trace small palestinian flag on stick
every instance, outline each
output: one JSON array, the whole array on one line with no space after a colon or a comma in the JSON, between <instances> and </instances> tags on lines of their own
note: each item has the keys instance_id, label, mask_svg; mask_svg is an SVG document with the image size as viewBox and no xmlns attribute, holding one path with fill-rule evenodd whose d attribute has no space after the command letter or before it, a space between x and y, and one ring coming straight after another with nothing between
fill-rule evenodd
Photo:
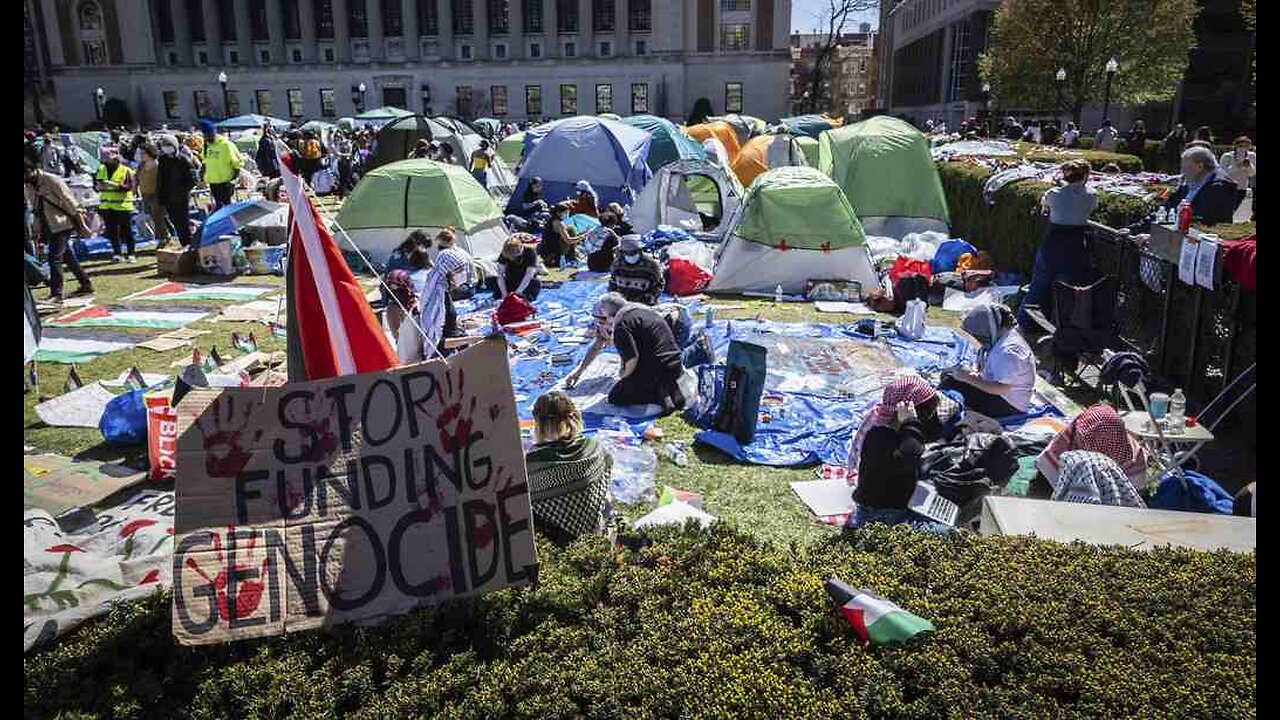
<instances>
[{"instance_id":1,"label":"small palestinian flag on stick","mask_svg":"<svg viewBox=\"0 0 1280 720\"><path fill-rule=\"evenodd\" d=\"M144 389L147 385L145 378L137 366L133 366L126 377L125 386L131 390Z\"/></svg>"},{"instance_id":2,"label":"small palestinian flag on stick","mask_svg":"<svg viewBox=\"0 0 1280 720\"><path fill-rule=\"evenodd\" d=\"M84 384L78 373L77 367L73 364L70 370L66 381L64 385L64 393L68 393L80 388Z\"/></svg>"},{"instance_id":3,"label":"small palestinian flag on stick","mask_svg":"<svg viewBox=\"0 0 1280 720\"><path fill-rule=\"evenodd\" d=\"M840 606L840 611L862 639L876 645L894 645L903 643L919 634L935 632L935 627L929 621L908 612L891 602L865 589L854 589L833 575L826 582L826 588L829 594Z\"/></svg>"},{"instance_id":4,"label":"small palestinian flag on stick","mask_svg":"<svg viewBox=\"0 0 1280 720\"><path fill-rule=\"evenodd\" d=\"M215 345L209 352L209 359L215 369L222 366L225 362L218 352L218 351Z\"/></svg>"}]
</instances>

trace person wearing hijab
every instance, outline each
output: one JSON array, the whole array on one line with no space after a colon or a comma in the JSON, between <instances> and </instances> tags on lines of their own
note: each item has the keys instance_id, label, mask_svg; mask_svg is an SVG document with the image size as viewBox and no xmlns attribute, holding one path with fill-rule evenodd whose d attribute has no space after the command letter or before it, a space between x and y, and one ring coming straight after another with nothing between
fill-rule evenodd
<instances>
[{"instance_id":1,"label":"person wearing hijab","mask_svg":"<svg viewBox=\"0 0 1280 720\"><path fill-rule=\"evenodd\" d=\"M570 202L569 210L571 214L583 214L598 218L599 214L599 197L587 180L579 180L575 186L576 197Z\"/></svg>"},{"instance_id":2,"label":"person wearing hijab","mask_svg":"<svg viewBox=\"0 0 1280 720\"><path fill-rule=\"evenodd\" d=\"M919 515L908 508L919 475L921 456L931 435L936 436L940 426L938 418L939 394L921 378L914 376L896 378L884 389L881 400L866 416L851 445L849 467L857 469L858 485L853 495L854 509L848 524L855 528L874 522L889 524L905 524L919 529L945 533L951 531L949 527Z\"/></svg>"},{"instance_id":3,"label":"person wearing hijab","mask_svg":"<svg viewBox=\"0 0 1280 720\"><path fill-rule=\"evenodd\" d=\"M1082 450L1105 455L1115 462L1133 485L1141 487L1147 484L1148 457L1146 451L1127 431L1122 420L1112 407L1105 405L1096 405L1084 411L1053 439L1034 462L1040 476L1032 481L1031 492L1041 498L1059 489L1064 455L1072 451Z\"/></svg>"},{"instance_id":4,"label":"person wearing hijab","mask_svg":"<svg viewBox=\"0 0 1280 720\"><path fill-rule=\"evenodd\" d=\"M954 389L964 396L966 408L996 419L1022 414L1029 408L1036 378L1036 363L1033 351L1017 329L1014 313L1002 304L983 304L971 308L964 318L962 328L979 342L981 349L978 375L962 369L944 372L938 389Z\"/></svg>"},{"instance_id":5,"label":"person wearing hijab","mask_svg":"<svg viewBox=\"0 0 1280 720\"><path fill-rule=\"evenodd\" d=\"M454 249L448 249L438 253L435 258L434 265L415 289L421 301L421 327L423 338L423 357L430 357L436 354L444 355L443 338L459 336L456 314L451 296L451 290L470 269L469 256Z\"/></svg>"},{"instance_id":6,"label":"person wearing hijab","mask_svg":"<svg viewBox=\"0 0 1280 720\"><path fill-rule=\"evenodd\" d=\"M1125 473L1113 459L1105 454L1081 450L1073 450L1062 454L1059 481L1052 495L1051 500L1089 504L1146 508L1145 503Z\"/></svg>"}]
</instances>

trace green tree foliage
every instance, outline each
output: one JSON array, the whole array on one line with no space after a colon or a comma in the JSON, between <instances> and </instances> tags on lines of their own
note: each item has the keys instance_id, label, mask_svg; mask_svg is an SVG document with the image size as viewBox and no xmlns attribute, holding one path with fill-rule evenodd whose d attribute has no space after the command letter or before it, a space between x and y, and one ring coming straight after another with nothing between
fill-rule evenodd
<instances>
[{"instance_id":1,"label":"green tree foliage","mask_svg":"<svg viewBox=\"0 0 1280 720\"><path fill-rule=\"evenodd\" d=\"M1112 81L1111 102L1130 105L1171 99L1189 63L1189 51L1196 45L1192 23L1198 10L1195 0L1007 0L997 12L988 50L979 62L983 78L992 84L994 98L1000 105L1051 108L1057 103L1056 71L1064 68L1067 76L1062 88L1063 105L1078 123L1084 105L1104 100L1107 61L1114 56L1120 67Z\"/></svg>"}]
</instances>

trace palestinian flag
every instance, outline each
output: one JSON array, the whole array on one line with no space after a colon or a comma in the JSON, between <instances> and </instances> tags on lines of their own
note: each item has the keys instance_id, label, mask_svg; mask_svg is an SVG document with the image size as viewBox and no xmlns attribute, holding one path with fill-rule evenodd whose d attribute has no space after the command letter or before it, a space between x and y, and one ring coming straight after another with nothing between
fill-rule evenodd
<instances>
[{"instance_id":1,"label":"palestinian flag","mask_svg":"<svg viewBox=\"0 0 1280 720\"><path fill-rule=\"evenodd\" d=\"M175 329L184 327L206 316L205 312L167 312L114 309L99 305L91 305L51 320L47 324L51 327L112 327L137 328Z\"/></svg>"},{"instance_id":2,"label":"palestinian flag","mask_svg":"<svg viewBox=\"0 0 1280 720\"><path fill-rule=\"evenodd\" d=\"M929 621L910 613L893 603L865 589L854 589L832 575L826 582L826 588L829 594L840 606L840 611L862 639L876 645L894 645L903 643L921 633L935 632L935 627Z\"/></svg>"},{"instance_id":3,"label":"palestinian flag","mask_svg":"<svg viewBox=\"0 0 1280 720\"><path fill-rule=\"evenodd\" d=\"M225 284L213 284L203 285L191 283L165 282L154 287L126 296L123 300L192 301L197 300L210 301L244 301L256 299L275 289L271 287Z\"/></svg>"},{"instance_id":4,"label":"palestinian flag","mask_svg":"<svg viewBox=\"0 0 1280 720\"><path fill-rule=\"evenodd\" d=\"M24 283L25 296L24 303L24 362L30 362L35 356L39 347L42 333L42 325L37 311L36 304L29 287Z\"/></svg>"}]
</instances>

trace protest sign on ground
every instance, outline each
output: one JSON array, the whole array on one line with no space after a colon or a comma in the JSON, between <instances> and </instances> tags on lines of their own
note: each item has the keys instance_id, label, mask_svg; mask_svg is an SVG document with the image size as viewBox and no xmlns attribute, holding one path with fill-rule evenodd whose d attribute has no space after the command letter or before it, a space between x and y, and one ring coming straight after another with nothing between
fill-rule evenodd
<instances>
[{"instance_id":1,"label":"protest sign on ground","mask_svg":"<svg viewBox=\"0 0 1280 720\"><path fill-rule=\"evenodd\" d=\"M172 628L180 644L204 644L311 629L340 622L371 621L425 605L530 582L535 566L530 504L505 342L492 338L450 358L386 371L269 388L194 389L177 407L179 421L176 536Z\"/></svg>"}]
</instances>

